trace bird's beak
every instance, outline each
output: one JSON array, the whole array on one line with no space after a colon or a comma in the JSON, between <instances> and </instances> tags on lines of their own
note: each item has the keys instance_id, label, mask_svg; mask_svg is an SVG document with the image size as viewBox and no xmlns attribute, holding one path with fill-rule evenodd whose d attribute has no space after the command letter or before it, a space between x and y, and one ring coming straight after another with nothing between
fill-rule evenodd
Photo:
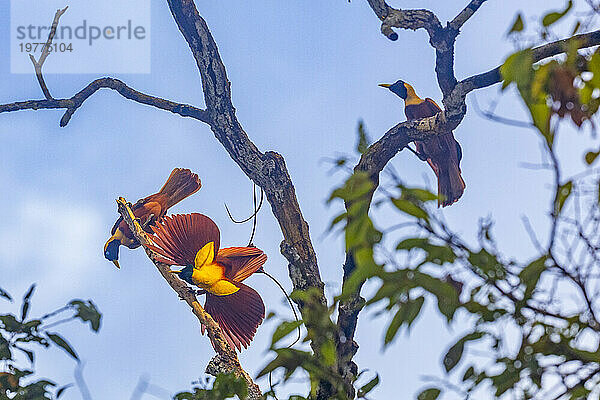
<instances>
[{"instance_id":1,"label":"bird's beak","mask_svg":"<svg viewBox=\"0 0 600 400\"><path fill-rule=\"evenodd\" d=\"M112 261L117 268L120 269L120 265L118 261L119 260L114 260Z\"/></svg>"},{"instance_id":2,"label":"bird's beak","mask_svg":"<svg viewBox=\"0 0 600 400\"><path fill-rule=\"evenodd\" d=\"M378 86L386 88L388 88L392 85L388 84L379 84Z\"/></svg>"},{"instance_id":3,"label":"bird's beak","mask_svg":"<svg viewBox=\"0 0 600 400\"><path fill-rule=\"evenodd\" d=\"M170 270L170 272L175 274L179 274L181 271L174 270Z\"/></svg>"}]
</instances>

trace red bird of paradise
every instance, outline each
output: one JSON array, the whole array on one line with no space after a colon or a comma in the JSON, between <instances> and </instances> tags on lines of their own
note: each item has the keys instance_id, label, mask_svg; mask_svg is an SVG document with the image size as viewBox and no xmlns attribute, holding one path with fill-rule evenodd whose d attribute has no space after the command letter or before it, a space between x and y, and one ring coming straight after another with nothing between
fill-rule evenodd
<instances>
[{"instance_id":1,"label":"red bird of paradise","mask_svg":"<svg viewBox=\"0 0 600 400\"><path fill-rule=\"evenodd\" d=\"M460 162L462 158L462 150L459 143L455 139L452 132L447 134L434 136L426 141L414 140L419 158L428 162L438 179L438 206L447 207L455 202L463 195L466 185L461 175ZM440 107L430 98L423 99L418 96L412 86L401 79L393 84L380 84L379 86L387 88L395 94L404 99L405 103L405 113L408 120L415 120L433 116L442 111Z\"/></svg>"},{"instance_id":2,"label":"red bird of paradise","mask_svg":"<svg viewBox=\"0 0 600 400\"><path fill-rule=\"evenodd\" d=\"M204 290L207 295L204 308L217 322L230 345L240 350L249 345L265 315L265 307L260 295L253 289L241 282L261 269L267 258L263 251L255 247L240 247L220 248L220 233L216 224L207 216L196 213L181 215L175 215L163 218L154 228L154 233L151 237L154 245L147 246L160 255L157 260L169 265L185 266L183 270L174 272L183 280Z\"/></svg>"},{"instance_id":3,"label":"red bird of paradise","mask_svg":"<svg viewBox=\"0 0 600 400\"><path fill-rule=\"evenodd\" d=\"M179 202L198 191L201 186L201 182L197 174L192 173L189 169L175 168L159 192L137 201L132 207L132 211L146 232L152 233L152 226L165 215L168 209ZM104 247L104 254L105 258L114 263L117 268L121 268L118 261L119 247L123 245L131 249L138 248L140 244L135 237L121 216L114 225L111 231L111 236L106 243Z\"/></svg>"}]
</instances>

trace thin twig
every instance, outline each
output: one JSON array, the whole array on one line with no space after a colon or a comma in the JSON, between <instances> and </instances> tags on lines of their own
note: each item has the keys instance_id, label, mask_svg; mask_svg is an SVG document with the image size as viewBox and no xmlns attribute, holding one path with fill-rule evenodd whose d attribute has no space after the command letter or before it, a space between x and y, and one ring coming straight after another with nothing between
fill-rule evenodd
<instances>
[{"instance_id":1,"label":"thin twig","mask_svg":"<svg viewBox=\"0 0 600 400\"><path fill-rule=\"evenodd\" d=\"M51 95L43 77L42 70L43 65L50 52L51 45L56 32L60 17L67 11L68 7L67 5L64 9L57 10L50 30L48 38L43 48L39 59L36 61L32 53L29 55L35 69L37 79L39 83L44 95L47 100L53 100L53 97Z\"/></svg>"},{"instance_id":2,"label":"thin twig","mask_svg":"<svg viewBox=\"0 0 600 400\"><path fill-rule=\"evenodd\" d=\"M139 103L148 105L174 113L184 117L190 117L206 123L210 123L210 118L206 110L200 109L190 105L174 102L142 93L128 86L123 82L117 79L107 77L95 80L70 98L45 100L31 100L0 105L0 113L7 112L12 112L21 110L56 109L64 109L66 110L60 122L61 127L66 126L77 109L91 96L100 89L104 88L108 88L116 91L124 97Z\"/></svg>"}]
</instances>

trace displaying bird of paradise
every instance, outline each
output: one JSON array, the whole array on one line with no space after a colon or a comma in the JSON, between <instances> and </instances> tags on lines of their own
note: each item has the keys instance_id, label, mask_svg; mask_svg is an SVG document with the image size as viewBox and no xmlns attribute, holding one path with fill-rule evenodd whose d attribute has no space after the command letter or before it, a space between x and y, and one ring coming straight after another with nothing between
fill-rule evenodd
<instances>
[{"instance_id":1,"label":"displaying bird of paradise","mask_svg":"<svg viewBox=\"0 0 600 400\"><path fill-rule=\"evenodd\" d=\"M416 152L420 159L427 161L438 178L438 205L444 207L454 203L463 195L466 185L461 175L460 162L462 158L462 150L459 143L455 140L453 132L441 135L435 135L425 141L415 140ZM442 111L440 107L430 98L423 99L418 96L412 86L401 79L392 84L380 84L379 86L387 88L405 101L405 114L408 120L414 120L433 116Z\"/></svg>"},{"instance_id":2,"label":"displaying bird of paradise","mask_svg":"<svg viewBox=\"0 0 600 400\"><path fill-rule=\"evenodd\" d=\"M212 316L219 325L225 337L231 346L241 350L249 345L265 315L264 304L258 292L241 282L256 272L260 271L267 258L263 251L255 247L238 247L220 248L220 233L216 224L207 216L198 213L166 216L154 226L151 238L154 244L147 247L159 254L158 260L168 265L184 266L181 271L172 271L185 281L202 289L206 294L205 310Z\"/></svg>"},{"instance_id":3,"label":"displaying bird of paradise","mask_svg":"<svg viewBox=\"0 0 600 400\"><path fill-rule=\"evenodd\" d=\"M201 186L201 182L197 174L193 173L188 169L179 168L175 168L159 192L139 200L132 206L132 211L146 232L152 233L152 226L164 216L169 208L198 191ZM121 216L114 225L111 231L111 236L106 243L104 247L104 254L105 258L114 263L117 268L121 268L118 261L119 253L119 247L123 245L131 249L141 246Z\"/></svg>"}]
</instances>

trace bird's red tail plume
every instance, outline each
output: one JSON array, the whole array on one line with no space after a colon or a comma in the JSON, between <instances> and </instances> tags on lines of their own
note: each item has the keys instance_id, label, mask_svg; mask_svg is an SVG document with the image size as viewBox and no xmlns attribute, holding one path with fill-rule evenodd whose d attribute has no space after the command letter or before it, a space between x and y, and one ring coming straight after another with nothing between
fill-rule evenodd
<instances>
[{"instance_id":1,"label":"bird's red tail plume","mask_svg":"<svg viewBox=\"0 0 600 400\"><path fill-rule=\"evenodd\" d=\"M175 168L172 172L164 185L157 194L164 198L165 209L169 208L198 191L201 187L201 182L197 174L193 173L188 169L179 168Z\"/></svg>"},{"instance_id":2,"label":"bird's red tail plume","mask_svg":"<svg viewBox=\"0 0 600 400\"><path fill-rule=\"evenodd\" d=\"M264 304L259 294L253 289L241 283L236 282L235 285L241 289L236 292L225 296L219 296L208 293L206 298L205 309L215 320L219 325L229 344L239 350L243 347L247 348L254 336L258 327L264 319L265 313L265 309ZM202 325L202 334L206 331Z\"/></svg>"},{"instance_id":3,"label":"bird's red tail plume","mask_svg":"<svg viewBox=\"0 0 600 400\"><path fill-rule=\"evenodd\" d=\"M438 178L438 195L440 198L438 201L438 205L445 207L455 203L462 195L465 189L466 185L462 178L459 166L455 162L449 161L447 164L446 168L440 168Z\"/></svg>"}]
</instances>

